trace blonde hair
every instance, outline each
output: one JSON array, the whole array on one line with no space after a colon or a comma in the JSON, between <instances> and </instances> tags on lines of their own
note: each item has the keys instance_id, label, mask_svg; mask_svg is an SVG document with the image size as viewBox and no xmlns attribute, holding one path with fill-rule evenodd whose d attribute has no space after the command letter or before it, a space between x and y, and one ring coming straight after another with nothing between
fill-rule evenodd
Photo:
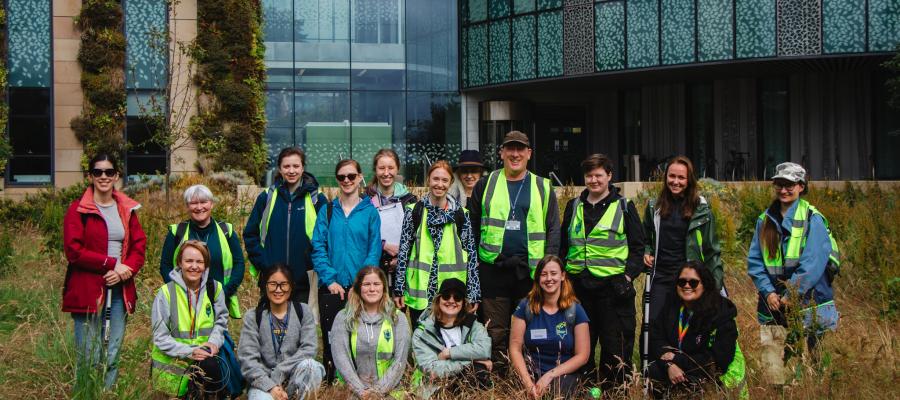
<instances>
[{"instance_id":1,"label":"blonde hair","mask_svg":"<svg viewBox=\"0 0 900 400\"><path fill-rule=\"evenodd\" d=\"M380 311L384 318L395 322L395 306L389 295L388 288L388 284L386 276L380 268L372 266L368 266L359 270L357 274L353 285L349 291L347 302L344 309L346 314L347 328L352 331L356 329L358 321L364 309L363 300L361 296L361 288L365 277L371 274L376 274L383 285L382 296L379 306Z\"/></svg>"},{"instance_id":2,"label":"blonde hair","mask_svg":"<svg viewBox=\"0 0 900 400\"><path fill-rule=\"evenodd\" d=\"M193 248L199 251L203 257L205 269L210 267L210 254L206 245L202 241L196 240L188 240L183 243L179 249L176 257L178 269L181 263L183 254L186 248Z\"/></svg>"}]
</instances>

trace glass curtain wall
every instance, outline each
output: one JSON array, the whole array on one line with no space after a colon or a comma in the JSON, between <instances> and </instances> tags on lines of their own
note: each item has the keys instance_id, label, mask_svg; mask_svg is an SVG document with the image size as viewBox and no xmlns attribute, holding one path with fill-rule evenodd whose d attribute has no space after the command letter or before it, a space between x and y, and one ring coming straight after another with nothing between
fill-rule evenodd
<instances>
[{"instance_id":1,"label":"glass curtain wall","mask_svg":"<svg viewBox=\"0 0 900 400\"><path fill-rule=\"evenodd\" d=\"M125 79L127 94L127 106L125 138L128 145L125 162L126 175L130 180L139 175L151 175L166 172L166 150L153 137L155 130L153 124L166 121L167 106L166 101L168 44L167 17L167 0L125 0L123 4L125 13L126 58Z\"/></svg>"},{"instance_id":2,"label":"glass curtain wall","mask_svg":"<svg viewBox=\"0 0 900 400\"><path fill-rule=\"evenodd\" d=\"M339 159L352 157L362 164L366 174L370 179L372 158L379 148L395 148L402 160L401 172L407 180L422 181L421 172L425 162L442 158L455 159L461 147L460 112L457 77L457 46L456 1L438 0L263 0L264 36L268 74L266 111L268 120L266 136L271 163L281 148L292 145L301 146L307 153L307 170L316 176L322 185L335 185L333 167Z\"/></svg>"},{"instance_id":3,"label":"glass curtain wall","mask_svg":"<svg viewBox=\"0 0 900 400\"><path fill-rule=\"evenodd\" d=\"M762 159L757 172L759 176L770 176L778 164L789 160L790 149L789 136L789 110L788 83L786 79L776 78L774 79L763 79L759 81L759 124L760 128L759 143ZM807 160L803 160L803 164L808 165Z\"/></svg>"},{"instance_id":4,"label":"glass curtain wall","mask_svg":"<svg viewBox=\"0 0 900 400\"><path fill-rule=\"evenodd\" d=\"M52 127L51 0L7 0L8 58L8 98L3 100L9 105L9 120L8 131L13 152L5 176L9 185L43 185L52 183Z\"/></svg>"}]
</instances>

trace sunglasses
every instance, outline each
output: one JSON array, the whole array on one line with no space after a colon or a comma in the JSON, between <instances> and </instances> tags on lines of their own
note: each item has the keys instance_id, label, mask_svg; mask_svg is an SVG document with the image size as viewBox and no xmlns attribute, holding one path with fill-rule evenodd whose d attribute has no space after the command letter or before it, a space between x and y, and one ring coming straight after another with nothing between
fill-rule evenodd
<instances>
[{"instance_id":1,"label":"sunglasses","mask_svg":"<svg viewBox=\"0 0 900 400\"><path fill-rule=\"evenodd\" d=\"M337 173L336 178L338 182L342 182L348 179L351 181L355 181L359 175L360 174L352 173L344 175L342 174L338 174Z\"/></svg>"},{"instance_id":2,"label":"sunglasses","mask_svg":"<svg viewBox=\"0 0 900 400\"><path fill-rule=\"evenodd\" d=\"M108 177L114 177L117 173L118 172L114 169L104 169L94 168L90 170L90 173L93 177L98 178L102 176L102 175L106 175Z\"/></svg>"},{"instance_id":3,"label":"sunglasses","mask_svg":"<svg viewBox=\"0 0 900 400\"><path fill-rule=\"evenodd\" d=\"M440 295L440 298L444 301L451 301L458 302L462 301L462 296L454 292L448 292L450 293L445 293Z\"/></svg>"},{"instance_id":4,"label":"sunglasses","mask_svg":"<svg viewBox=\"0 0 900 400\"><path fill-rule=\"evenodd\" d=\"M684 288L688 287L688 285L691 289L695 289L700 285L701 281L698 279L689 279L679 278L677 281L677 286Z\"/></svg>"},{"instance_id":5,"label":"sunglasses","mask_svg":"<svg viewBox=\"0 0 900 400\"><path fill-rule=\"evenodd\" d=\"M268 290L274 292L278 291L285 292L289 290L290 290L290 283L288 282L267 282L267 286Z\"/></svg>"}]
</instances>

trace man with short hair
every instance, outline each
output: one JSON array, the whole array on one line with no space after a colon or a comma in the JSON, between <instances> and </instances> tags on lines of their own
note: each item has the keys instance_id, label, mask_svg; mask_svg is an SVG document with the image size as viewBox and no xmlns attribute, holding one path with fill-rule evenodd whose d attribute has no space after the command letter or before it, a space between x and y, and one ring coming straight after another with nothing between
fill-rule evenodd
<instances>
[{"instance_id":1,"label":"man with short hair","mask_svg":"<svg viewBox=\"0 0 900 400\"><path fill-rule=\"evenodd\" d=\"M477 183L468 204L479 258L479 273L482 291L480 315L487 328L492 340L492 359L496 369L504 370L508 359L506 355L511 317L514 305L527 294L532 286L532 274L539 260L547 254L557 254L559 247L559 213L557 199L549 180L530 173L526 168L532 154L529 138L519 130L507 133L501 145L500 156L503 161L503 168L494 171Z\"/></svg>"}]
</instances>

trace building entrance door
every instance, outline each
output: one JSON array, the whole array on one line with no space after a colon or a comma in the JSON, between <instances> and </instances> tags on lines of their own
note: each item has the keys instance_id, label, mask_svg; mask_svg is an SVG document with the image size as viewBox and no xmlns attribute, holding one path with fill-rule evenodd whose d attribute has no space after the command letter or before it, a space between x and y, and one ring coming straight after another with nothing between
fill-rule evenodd
<instances>
[{"instance_id":1,"label":"building entrance door","mask_svg":"<svg viewBox=\"0 0 900 400\"><path fill-rule=\"evenodd\" d=\"M586 115L586 105L544 105L537 106L535 118L534 151L532 158L535 172L544 177L550 177L551 172L558 177L559 181L563 184L583 185L583 175L580 170L580 163L586 156L588 151ZM554 185L558 185L557 180L551 177Z\"/></svg>"}]
</instances>

